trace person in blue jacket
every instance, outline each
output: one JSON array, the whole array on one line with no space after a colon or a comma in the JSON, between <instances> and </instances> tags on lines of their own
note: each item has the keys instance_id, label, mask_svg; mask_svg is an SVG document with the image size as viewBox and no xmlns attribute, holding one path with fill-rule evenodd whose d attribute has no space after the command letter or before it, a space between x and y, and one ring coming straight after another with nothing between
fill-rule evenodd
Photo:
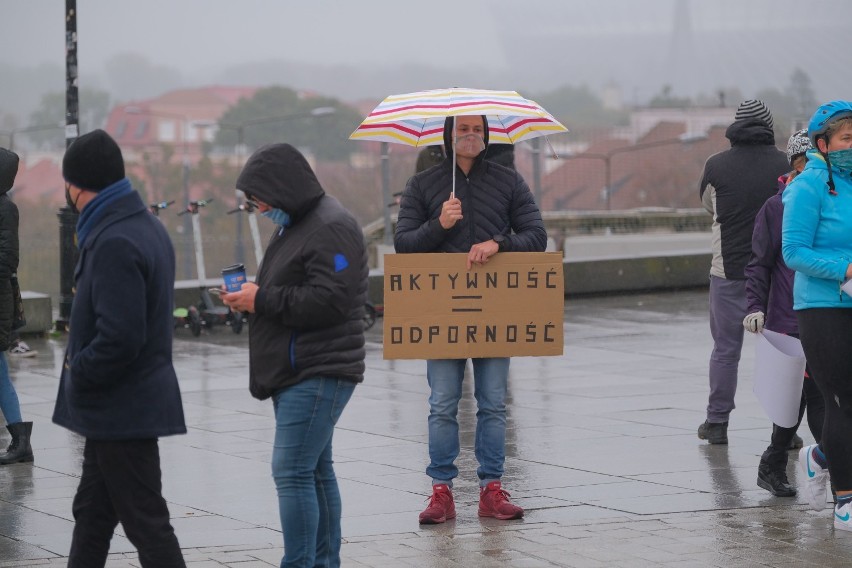
<instances>
[{"instance_id":1,"label":"person in blue jacket","mask_svg":"<svg viewBox=\"0 0 852 568\"><path fill-rule=\"evenodd\" d=\"M841 530L852 530L852 405L852 296L841 287L852 275L852 101L833 101L820 106L809 123L808 134L815 149L808 151L808 165L783 194L782 252L787 265L796 272L794 283L794 302L803 349L814 377L825 399L825 419L822 432L822 448L813 445L802 448L799 457L804 482L811 503L824 507L826 503L826 477L830 474L836 493L834 527Z\"/></svg>"},{"instance_id":2,"label":"person in blue jacket","mask_svg":"<svg viewBox=\"0 0 852 568\"><path fill-rule=\"evenodd\" d=\"M747 332L758 333L765 329L795 337L800 336L793 306L793 285L794 273L784 262L781 250L781 229L783 213L782 195L788 184L803 171L806 161L806 152L812 147L805 128L793 134L787 143L787 155L792 171L778 178L779 192L768 199L756 216L752 240L752 256L745 270L748 314L742 322ZM797 423L792 427L783 427L773 424L770 444L761 456L758 472L757 484L776 496L791 497L796 495L796 488L789 483L786 473L788 459L787 450L793 447L800 448L803 444L793 445L797 430L806 409L808 413L808 425L815 440L819 443L824 419L824 403L822 395L815 383L806 372L801 396Z\"/></svg>"},{"instance_id":3,"label":"person in blue jacket","mask_svg":"<svg viewBox=\"0 0 852 568\"><path fill-rule=\"evenodd\" d=\"M126 177L122 152L114 140L104 130L95 130L76 139L65 152L62 167L67 205L80 214L76 229L79 259L74 271L75 291L70 317L70 328L52 421L85 438L81 479L71 507L75 521L68 563L69 568L104 567L113 531L120 521L128 539L137 549L142 567L161 568L186 567L162 492L158 437L186 433L181 396L172 360L173 308L175 269L174 249L164 226L154 217Z\"/></svg>"}]
</instances>

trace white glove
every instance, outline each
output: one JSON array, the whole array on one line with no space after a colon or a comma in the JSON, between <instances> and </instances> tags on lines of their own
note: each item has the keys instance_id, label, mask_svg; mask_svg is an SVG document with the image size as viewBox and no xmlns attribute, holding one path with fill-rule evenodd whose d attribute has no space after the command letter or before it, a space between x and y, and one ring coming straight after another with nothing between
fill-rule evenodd
<instances>
[{"instance_id":1,"label":"white glove","mask_svg":"<svg viewBox=\"0 0 852 568\"><path fill-rule=\"evenodd\" d=\"M753 333L761 332L764 328L765 316L761 310L747 315L743 321L743 325L746 331Z\"/></svg>"}]
</instances>

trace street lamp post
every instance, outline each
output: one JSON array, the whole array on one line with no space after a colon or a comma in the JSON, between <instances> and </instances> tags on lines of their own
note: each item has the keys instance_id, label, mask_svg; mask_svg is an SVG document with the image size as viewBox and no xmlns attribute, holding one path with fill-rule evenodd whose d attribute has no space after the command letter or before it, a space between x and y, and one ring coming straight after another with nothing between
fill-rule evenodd
<instances>
[{"instance_id":1,"label":"street lamp post","mask_svg":"<svg viewBox=\"0 0 852 568\"><path fill-rule=\"evenodd\" d=\"M255 118L237 123L222 122L218 124L220 130L234 130L237 134L237 143L235 149L235 153L239 167L243 166L246 152L245 135L246 128L255 125L283 122L304 118L309 118L333 114L337 111L335 107L317 107L307 112L276 116ZM242 236L243 232L242 225L242 215L236 214L235 262L245 263L245 249ZM261 256L257 254L257 234L256 218L251 210L249 214L249 223L256 246L255 254L259 265ZM235 188L235 192L237 208L241 210L243 203L244 195L242 191Z\"/></svg>"},{"instance_id":2,"label":"street lamp post","mask_svg":"<svg viewBox=\"0 0 852 568\"><path fill-rule=\"evenodd\" d=\"M540 210L543 208L541 190L541 139L537 137L531 140L532 150L532 159L534 198Z\"/></svg>"},{"instance_id":3,"label":"street lamp post","mask_svg":"<svg viewBox=\"0 0 852 568\"><path fill-rule=\"evenodd\" d=\"M67 206L63 206L58 210L60 250L60 288L59 317L55 326L57 330L65 331L69 323L73 298L73 273L79 253L75 241L76 226L78 215ZM77 56L77 17L76 0L65 0L65 19L66 91L65 136L67 149L79 135L78 61Z\"/></svg>"}]
</instances>

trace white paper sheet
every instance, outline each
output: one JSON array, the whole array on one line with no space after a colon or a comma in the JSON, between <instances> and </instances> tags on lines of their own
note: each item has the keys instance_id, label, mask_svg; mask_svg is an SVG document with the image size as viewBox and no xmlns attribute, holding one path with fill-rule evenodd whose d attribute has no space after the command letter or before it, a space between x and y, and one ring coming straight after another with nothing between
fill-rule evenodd
<instances>
[{"instance_id":1,"label":"white paper sheet","mask_svg":"<svg viewBox=\"0 0 852 568\"><path fill-rule=\"evenodd\" d=\"M795 426L798 419L806 361L800 341L796 338L764 329L758 336L755 349L754 392L767 415L775 424L787 428Z\"/></svg>"},{"instance_id":2,"label":"white paper sheet","mask_svg":"<svg viewBox=\"0 0 852 568\"><path fill-rule=\"evenodd\" d=\"M847 280L841 285L841 289L849 295L852 296L852 279L848 280Z\"/></svg>"}]
</instances>

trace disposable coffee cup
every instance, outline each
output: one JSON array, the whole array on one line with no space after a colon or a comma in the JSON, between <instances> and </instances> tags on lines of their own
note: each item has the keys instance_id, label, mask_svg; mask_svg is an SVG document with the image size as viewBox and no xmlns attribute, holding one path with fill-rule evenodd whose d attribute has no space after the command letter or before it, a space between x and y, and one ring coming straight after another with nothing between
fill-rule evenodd
<instances>
[{"instance_id":1,"label":"disposable coffee cup","mask_svg":"<svg viewBox=\"0 0 852 568\"><path fill-rule=\"evenodd\" d=\"M222 274L225 286L228 292L235 292L240 290L242 286L246 281L246 274L244 264L238 263L227 267L222 270Z\"/></svg>"}]
</instances>

